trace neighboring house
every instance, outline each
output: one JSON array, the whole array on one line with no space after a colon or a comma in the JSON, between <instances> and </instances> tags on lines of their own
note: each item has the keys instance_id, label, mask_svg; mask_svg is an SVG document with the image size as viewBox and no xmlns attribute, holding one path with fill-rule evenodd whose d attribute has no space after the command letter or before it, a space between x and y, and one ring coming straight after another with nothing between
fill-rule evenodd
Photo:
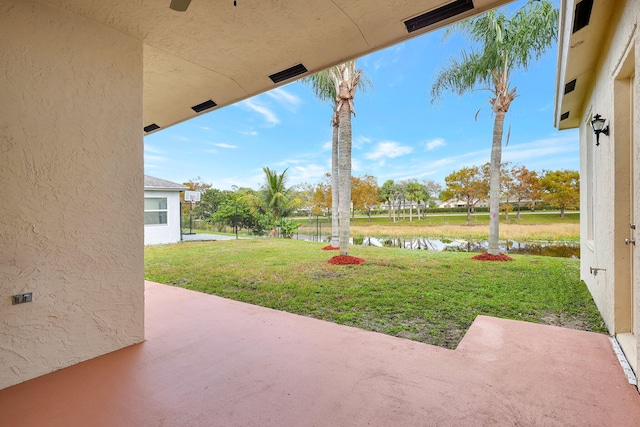
<instances>
[{"instance_id":1,"label":"neighboring house","mask_svg":"<svg viewBox=\"0 0 640 427\"><path fill-rule=\"evenodd\" d=\"M455 199L450 199L441 202L438 206L440 208L465 208L468 206L465 200ZM485 200L477 200L473 206L474 207L488 207L488 202Z\"/></svg>"},{"instance_id":2,"label":"neighboring house","mask_svg":"<svg viewBox=\"0 0 640 427\"><path fill-rule=\"evenodd\" d=\"M180 208L180 192L190 189L180 184L146 175L144 177L144 245L174 243L181 240Z\"/></svg>"},{"instance_id":3,"label":"neighboring house","mask_svg":"<svg viewBox=\"0 0 640 427\"><path fill-rule=\"evenodd\" d=\"M586 283L611 334L616 337L633 369L637 372L640 365L637 338L640 319L640 264L639 249L634 240L640 239L640 128L640 110L638 77L640 54L640 42L637 25L640 20L640 2L636 0L562 0L559 39L559 57L555 109L555 125L560 129L578 128L580 137L581 215L581 278ZM596 119L605 119L603 132L596 133L592 123Z\"/></svg>"}]
</instances>

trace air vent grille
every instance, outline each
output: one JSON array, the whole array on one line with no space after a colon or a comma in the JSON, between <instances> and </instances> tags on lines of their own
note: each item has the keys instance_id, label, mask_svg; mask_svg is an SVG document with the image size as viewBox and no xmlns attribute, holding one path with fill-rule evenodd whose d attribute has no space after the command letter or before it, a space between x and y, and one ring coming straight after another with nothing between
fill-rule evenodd
<instances>
[{"instance_id":1,"label":"air vent grille","mask_svg":"<svg viewBox=\"0 0 640 427\"><path fill-rule=\"evenodd\" d=\"M299 64L294 66L280 72L270 75L269 77L274 83L278 83L292 78L305 73L308 71L303 64Z\"/></svg>"},{"instance_id":2,"label":"air vent grille","mask_svg":"<svg viewBox=\"0 0 640 427\"><path fill-rule=\"evenodd\" d=\"M568 111L564 113L563 113L560 118L561 122L562 121L566 119L570 117L569 116L570 112Z\"/></svg>"},{"instance_id":3,"label":"air vent grille","mask_svg":"<svg viewBox=\"0 0 640 427\"><path fill-rule=\"evenodd\" d=\"M212 100L208 100L200 104L196 105L192 107L191 108L197 113L201 112L214 107L218 105Z\"/></svg>"},{"instance_id":4,"label":"air vent grille","mask_svg":"<svg viewBox=\"0 0 640 427\"><path fill-rule=\"evenodd\" d=\"M145 133L151 132L160 128L156 123L151 123L153 124L148 125L143 128Z\"/></svg>"},{"instance_id":5,"label":"air vent grille","mask_svg":"<svg viewBox=\"0 0 640 427\"><path fill-rule=\"evenodd\" d=\"M444 20L460 14L473 9L474 7L472 0L455 0L455 1L416 17L409 19L404 22L407 30L410 33L429 26Z\"/></svg>"},{"instance_id":6,"label":"air vent grille","mask_svg":"<svg viewBox=\"0 0 640 427\"><path fill-rule=\"evenodd\" d=\"M577 80L575 79L569 82L565 85L564 94L567 94L575 90L576 82Z\"/></svg>"},{"instance_id":7,"label":"air vent grille","mask_svg":"<svg viewBox=\"0 0 640 427\"><path fill-rule=\"evenodd\" d=\"M572 33L575 33L589 24L591 14L593 5L593 0L584 0L576 4L575 8L574 21L573 26Z\"/></svg>"}]
</instances>

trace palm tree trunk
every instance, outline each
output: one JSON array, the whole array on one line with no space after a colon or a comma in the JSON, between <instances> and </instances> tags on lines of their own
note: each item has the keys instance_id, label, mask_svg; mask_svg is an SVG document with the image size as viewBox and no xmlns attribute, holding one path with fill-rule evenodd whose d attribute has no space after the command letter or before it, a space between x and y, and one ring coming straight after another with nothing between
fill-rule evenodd
<instances>
[{"instance_id":1,"label":"palm tree trunk","mask_svg":"<svg viewBox=\"0 0 640 427\"><path fill-rule=\"evenodd\" d=\"M338 130L339 128L337 120L335 120L333 126L332 153L332 172L331 181L332 203L332 225L331 246L335 248L340 246L339 229L339 181L338 158Z\"/></svg>"},{"instance_id":2,"label":"palm tree trunk","mask_svg":"<svg viewBox=\"0 0 640 427\"><path fill-rule=\"evenodd\" d=\"M350 225L350 212L351 190L351 147L352 143L351 126L351 113L348 103L344 103L339 114L339 147L338 152L339 186L339 223L340 255L348 255L349 247Z\"/></svg>"},{"instance_id":3,"label":"palm tree trunk","mask_svg":"<svg viewBox=\"0 0 640 427\"><path fill-rule=\"evenodd\" d=\"M499 109L496 113L494 124L492 148L491 151L490 174L490 190L489 194L490 198L490 219L489 228L488 251L489 255L499 255L499 213L500 191L500 172L503 131L505 112Z\"/></svg>"}]
</instances>

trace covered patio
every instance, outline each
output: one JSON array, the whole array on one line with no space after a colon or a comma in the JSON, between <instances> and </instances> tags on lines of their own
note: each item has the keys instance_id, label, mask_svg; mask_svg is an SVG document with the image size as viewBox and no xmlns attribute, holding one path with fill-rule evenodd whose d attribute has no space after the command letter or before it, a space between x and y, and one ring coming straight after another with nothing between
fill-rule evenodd
<instances>
[{"instance_id":1,"label":"covered patio","mask_svg":"<svg viewBox=\"0 0 640 427\"><path fill-rule=\"evenodd\" d=\"M634 426L640 417L640 400L636 388L628 383L606 335L481 316L477 318L456 350L449 350L146 281L145 288L146 341L0 391L0 426L365 426L451 425L460 426L569 426Z\"/></svg>"}]
</instances>

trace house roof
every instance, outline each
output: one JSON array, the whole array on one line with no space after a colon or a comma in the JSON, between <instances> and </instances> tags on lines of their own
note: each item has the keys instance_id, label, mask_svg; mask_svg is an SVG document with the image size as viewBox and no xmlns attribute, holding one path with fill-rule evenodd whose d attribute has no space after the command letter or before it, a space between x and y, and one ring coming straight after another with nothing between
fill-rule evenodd
<instances>
[{"instance_id":1,"label":"house roof","mask_svg":"<svg viewBox=\"0 0 640 427\"><path fill-rule=\"evenodd\" d=\"M554 123L558 129L566 129L578 127L584 118L585 103L593 87L601 51L611 24L612 15L618 0L561 0L559 28L558 55L558 62L556 80L556 91Z\"/></svg>"},{"instance_id":2,"label":"house roof","mask_svg":"<svg viewBox=\"0 0 640 427\"><path fill-rule=\"evenodd\" d=\"M288 83L298 78L348 60L389 46L512 1L508 0L288 0L192 0L186 12L177 12L169 8L170 0L40 0L49 4L103 25L142 41L144 74L143 78L144 126L147 134ZM289 77L276 75L284 71L302 71L300 75Z\"/></svg>"},{"instance_id":3,"label":"house roof","mask_svg":"<svg viewBox=\"0 0 640 427\"><path fill-rule=\"evenodd\" d=\"M144 190L170 191L184 191L189 189L189 188L181 184L176 183L158 178L147 175L144 175Z\"/></svg>"}]
</instances>

